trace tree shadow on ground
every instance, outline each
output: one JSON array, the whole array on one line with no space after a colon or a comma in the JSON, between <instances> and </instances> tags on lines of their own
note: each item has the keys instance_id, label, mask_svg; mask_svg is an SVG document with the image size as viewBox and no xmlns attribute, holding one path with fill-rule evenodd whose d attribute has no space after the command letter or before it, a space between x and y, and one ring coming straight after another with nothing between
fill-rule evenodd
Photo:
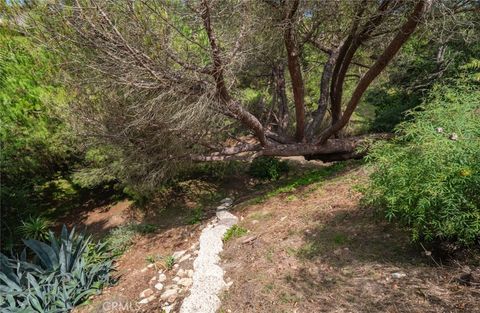
<instances>
[{"instance_id":1,"label":"tree shadow on ground","mask_svg":"<svg viewBox=\"0 0 480 313\"><path fill-rule=\"evenodd\" d=\"M396 225L385 222L371 210L358 207L354 209L339 209L327 219L319 217L318 226L304 235L306 243L298 252L298 257L305 263L295 274L285 277L294 293L300 294L304 298L321 303L327 297L339 297L334 307L325 307L326 311L340 309L366 312L457 312L460 305L464 305L466 299L473 295L467 292L462 295L457 292L458 284L450 277L452 270L439 265L440 261L427 257L419 244L412 243L408 234Z\"/></svg>"}]
</instances>

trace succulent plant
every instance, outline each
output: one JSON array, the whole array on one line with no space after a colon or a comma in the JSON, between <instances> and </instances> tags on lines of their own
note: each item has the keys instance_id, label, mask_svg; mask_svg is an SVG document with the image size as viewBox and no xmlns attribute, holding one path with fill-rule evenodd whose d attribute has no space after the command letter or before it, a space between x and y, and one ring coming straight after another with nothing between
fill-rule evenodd
<instances>
[{"instance_id":1,"label":"succulent plant","mask_svg":"<svg viewBox=\"0 0 480 313\"><path fill-rule=\"evenodd\" d=\"M97 293L102 286L109 283L111 279L109 274L112 269L112 262L103 243L94 244L89 237L85 237L76 234L74 229L69 233L64 225L59 239L49 232L49 242L42 242L34 239L24 240L24 244L30 250L24 249L19 257L8 257L0 253L0 310L5 313L32 312L68 312L76 305L83 302L91 295Z\"/></svg>"}]
</instances>

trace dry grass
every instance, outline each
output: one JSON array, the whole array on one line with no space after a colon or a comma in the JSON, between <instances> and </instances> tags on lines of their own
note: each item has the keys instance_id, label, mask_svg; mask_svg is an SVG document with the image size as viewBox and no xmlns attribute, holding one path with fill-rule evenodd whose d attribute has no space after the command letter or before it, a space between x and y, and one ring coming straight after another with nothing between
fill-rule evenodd
<instances>
[{"instance_id":1,"label":"dry grass","mask_svg":"<svg viewBox=\"0 0 480 313\"><path fill-rule=\"evenodd\" d=\"M241 225L250 230L249 236L257 236L256 240L246 244L240 238L227 243L223 256L227 276L234 280L234 284L223 296L222 312L429 312L480 312L480 287L460 285L455 279L462 270L460 264L438 266L422 253L422 248L410 243L408 236L394 225L385 223L372 212L359 206L360 195L353 186L366 180L366 173L362 167L348 169L333 178L325 178L323 183L299 187L294 192L278 194L259 203L246 206L237 213L243 217ZM406 273L406 277L395 279L391 274L397 272Z\"/></svg>"}]
</instances>

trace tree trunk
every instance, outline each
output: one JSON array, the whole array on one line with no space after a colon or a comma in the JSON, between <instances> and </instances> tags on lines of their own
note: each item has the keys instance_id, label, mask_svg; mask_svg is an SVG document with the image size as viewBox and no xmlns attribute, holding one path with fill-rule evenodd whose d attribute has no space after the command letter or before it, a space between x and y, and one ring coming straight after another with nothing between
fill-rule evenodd
<instances>
[{"instance_id":1,"label":"tree trunk","mask_svg":"<svg viewBox=\"0 0 480 313\"><path fill-rule=\"evenodd\" d=\"M299 0L294 0L293 5L285 20L285 28L284 39L287 52L288 67L292 83L292 91L294 99L296 118L296 130L295 137L298 142L303 141L305 132L305 114L304 91L304 85L300 61L300 52L298 47L292 20L295 14L299 4Z\"/></svg>"},{"instance_id":2,"label":"tree trunk","mask_svg":"<svg viewBox=\"0 0 480 313\"><path fill-rule=\"evenodd\" d=\"M284 74L285 70L284 65L280 62L274 66L273 71L274 86L275 90L273 91L275 94L276 103L274 103L278 109L278 125L280 133L285 133L288 125L289 115L288 102L286 93L285 78Z\"/></svg>"}]
</instances>

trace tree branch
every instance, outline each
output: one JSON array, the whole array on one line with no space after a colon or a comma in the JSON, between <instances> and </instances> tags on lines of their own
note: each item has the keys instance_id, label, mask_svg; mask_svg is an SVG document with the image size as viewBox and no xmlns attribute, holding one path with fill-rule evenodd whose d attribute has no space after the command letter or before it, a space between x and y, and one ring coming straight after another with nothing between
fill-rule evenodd
<instances>
[{"instance_id":1,"label":"tree branch","mask_svg":"<svg viewBox=\"0 0 480 313\"><path fill-rule=\"evenodd\" d=\"M386 48L382 54L361 79L354 91L340 120L336 121L333 125L325 130L321 135L317 143L322 143L326 142L328 138L346 125L358 104L365 91L374 79L375 79L394 57L402 46L408 39L414 31L424 15L430 8L433 0L419 0L415 6L413 11L406 22L402 26L400 30Z\"/></svg>"}]
</instances>

